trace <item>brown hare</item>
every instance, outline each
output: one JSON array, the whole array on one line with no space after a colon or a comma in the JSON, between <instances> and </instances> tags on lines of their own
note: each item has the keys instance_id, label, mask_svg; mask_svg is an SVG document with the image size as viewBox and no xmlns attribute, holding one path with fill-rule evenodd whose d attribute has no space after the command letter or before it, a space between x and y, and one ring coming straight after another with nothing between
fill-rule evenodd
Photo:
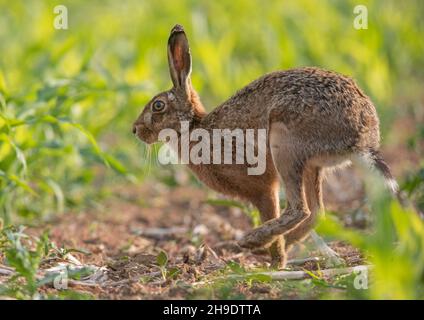
<instances>
[{"instance_id":1,"label":"brown hare","mask_svg":"<svg viewBox=\"0 0 424 320\"><path fill-rule=\"evenodd\" d=\"M362 159L383 174L392 190L396 192L397 185L379 151L379 119L372 103L351 78L332 72L310 67L275 72L264 75L243 88L211 112L207 113L191 83L190 77L192 66L189 45L183 27L177 24L172 30L168 42L168 59L173 88L158 94L147 104L133 126L133 131L139 139L149 144L157 142L162 129L174 129L181 138L181 122L187 122L189 131L199 128L211 132L215 129L265 129L267 133L266 140L266 165L263 174L249 175L246 170L251 166L246 162L216 164L187 162L188 166L203 183L221 193L248 201L259 209L263 225L247 233L239 243L244 248L269 247L273 265L284 268L286 261L286 253L292 244L305 238L311 230L322 205L322 194L321 187L324 168L338 165L357 158ZM280 217L279 193L280 183L284 184L287 204Z\"/></svg>"}]
</instances>

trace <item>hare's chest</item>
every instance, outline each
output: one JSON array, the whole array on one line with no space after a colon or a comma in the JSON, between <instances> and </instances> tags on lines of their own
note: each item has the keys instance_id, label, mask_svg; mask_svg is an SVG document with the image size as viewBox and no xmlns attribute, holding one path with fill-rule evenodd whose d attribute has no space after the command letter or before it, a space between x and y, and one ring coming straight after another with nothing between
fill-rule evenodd
<instances>
[{"instance_id":1,"label":"hare's chest","mask_svg":"<svg viewBox=\"0 0 424 320\"><path fill-rule=\"evenodd\" d=\"M221 167L220 171L215 165L189 165L189 167L192 171L197 177L200 181L210 188L214 189L216 191L223 192L223 189L226 189L226 179L228 181L229 175L224 173ZM228 189L228 184L227 187Z\"/></svg>"},{"instance_id":2,"label":"hare's chest","mask_svg":"<svg viewBox=\"0 0 424 320\"><path fill-rule=\"evenodd\" d=\"M273 185L278 178L275 176L268 170L262 175L258 176L247 174L247 167L243 165L203 165L199 166L189 165L190 168L202 183L214 190L229 196L236 197L249 200L257 194L264 192Z\"/></svg>"},{"instance_id":3,"label":"hare's chest","mask_svg":"<svg viewBox=\"0 0 424 320\"><path fill-rule=\"evenodd\" d=\"M243 174L243 170L237 166L233 165L189 165L190 168L200 181L210 188L216 191L227 194L232 195L236 195L242 181L246 178L242 178Z\"/></svg>"}]
</instances>

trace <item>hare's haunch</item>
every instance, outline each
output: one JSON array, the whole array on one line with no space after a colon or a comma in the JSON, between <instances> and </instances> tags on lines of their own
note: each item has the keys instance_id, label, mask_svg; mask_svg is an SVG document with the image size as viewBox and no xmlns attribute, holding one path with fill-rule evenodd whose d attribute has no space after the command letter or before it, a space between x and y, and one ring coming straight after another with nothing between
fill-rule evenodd
<instances>
[{"instance_id":1,"label":"hare's haunch","mask_svg":"<svg viewBox=\"0 0 424 320\"><path fill-rule=\"evenodd\" d=\"M181 122L188 123L188 131L200 129L210 133L217 129L267 130L265 170L260 176L247 174L248 162L216 164L187 162L190 168L204 184L221 193L249 201L259 209L264 224L248 233L240 242L241 246L251 248L270 245L273 265L285 266L287 249L295 242L304 239L313 226L319 211L323 208L321 187L324 168L337 166L349 160L362 159L382 173L395 193L397 185L379 151L379 120L372 102L358 87L352 79L336 73L315 68L303 68L274 72L263 76L243 88L208 114L191 84L191 56L187 37L182 27L177 25L172 29L168 42L168 61L173 88L157 95L148 103L134 124L133 131L143 141L150 144L158 141L162 129L173 129L181 138ZM287 205L281 215L278 195L281 181L285 186ZM211 146L211 152L216 151L217 146Z\"/></svg>"}]
</instances>

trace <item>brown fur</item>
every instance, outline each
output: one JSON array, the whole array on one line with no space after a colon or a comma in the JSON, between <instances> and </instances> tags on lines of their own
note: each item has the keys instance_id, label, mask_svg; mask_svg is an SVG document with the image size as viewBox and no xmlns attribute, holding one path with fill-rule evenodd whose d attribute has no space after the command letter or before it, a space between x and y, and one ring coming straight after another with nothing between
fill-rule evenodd
<instances>
[{"instance_id":1,"label":"brown fur","mask_svg":"<svg viewBox=\"0 0 424 320\"><path fill-rule=\"evenodd\" d=\"M247 164L187 164L197 177L209 187L224 194L249 201L259 209L264 224L248 233L240 242L242 246L252 248L272 244L270 250L274 265L284 266L286 261L286 248L305 237L313 226L316 216L322 206L322 194L321 189L323 168L340 164L355 155L364 156L379 148L379 121L373 103L358 87L352 79L336 73L315 68L303 68L274 72L261 77L240 90L229 99L207 114L190 82L191 60L187 39L181 26L176 26L171 32L168 48L171 78L174 84L173 88L157 95L148 103L134 125L134 130L138 137L148 143L156 142L160 129L171 128L179 131L180 121L189 120L191 129L202 128L211 132L213 128L226 129L268 129L266 172L257 176L247 174ZM287 198L287 206L281 216L278 195L281 180L284 184ZM153 112L151 106L158 98L167 105L163 112ZM182 65L186 69L177 71Z\"/></svg>"}]
</instances>

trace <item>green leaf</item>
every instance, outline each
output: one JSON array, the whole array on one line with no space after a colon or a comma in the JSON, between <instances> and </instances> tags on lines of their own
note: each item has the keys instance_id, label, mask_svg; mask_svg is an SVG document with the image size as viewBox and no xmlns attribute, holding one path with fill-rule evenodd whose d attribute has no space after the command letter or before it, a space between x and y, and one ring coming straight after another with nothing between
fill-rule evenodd
<instances>
[{"instance_id":1,"label":"green leaf","mask_svg":"<svg viewBox=\"0 0 424 320\"><path fill-rule=\"evenodd\" d=\"M181 272L181 270L175 267L174 268L170 268L168 271L168 275L167 276L169 279L174 278Z\"/></svg>"},{"instance_id":2,"label":"green leaf","mask_svg":"<svg viewBox=\"0 0 424 320\"><path fill-rule=\"evenodd\" d=\"M54 193L56 198L57 204L57 209L59 213L63 213L64 211L65 206L64 201L65 203L65 197L61 187L60 186L60 185L53 180L51 179L47 179L47 183L50 187Z\"/></svg>"},{"instance_id":3,"label":"green leaf","mask_svg":"<svg viewBox=\"0 0 424 320\"><path fill-rule=\"evenodd\" d=\"M6 101L4 96L0 91L0 110L6 110Z\"/></svg>"},{"instance_id":4,"label":"green leaf","mask_svg":"<svg viewBox=\"0 0 424 320\"><path fill-rule=\"evenodd\" d=\"M23 172L25 175L27 171L27 164L25 156L23 152L12 140L9 136L3 133L4 134L0 134L0 140L4 141L10 144L15 152L17 160L22 164Z\"/></svg>"},{"instance_id":5,"label":"green leaf","mask_svg":"<svg viewBox=\"0 0 424 320\"><path fill-rule=\"evenodd\" d=\"M165 267L166 266L168 262L168 258L167 254L163 251L162 251L158 254L157 258L157 262L158 266L163 267Z\"/></svg>"},{"instance_id":6,"label":"green leaf","mask_svg":"<svg viewBox=\"0 0 424 320\"><path fill-rule=\"evenodd\" d=\"M233 261L229 261L227 264L227 265L230 269L232 271L235 273L240 274L242 274L246 272L244 268L239 264L238 263Z\"/></svg>"},{"instance_id":7,"label":"green leaf","mask_svg":"<svg viewBox=\"0 0 424 320\"><path fill-rule=\"evenodd\" d=\"M35 196L38 196L37 192L34 191L26 182L15 175L13 174L9 175L4 172L5 171L0 170L0 177L2 177L7 180L12 182L26 191Z\"/></svg>"},{"instance_id":8,"label":"green leaf","mask_svg":"<svg viewBox=\"0 0 424 320\"><path fill-rule=\"evenodd\" d=\"M128 172L127 170L117 159L110 155L103 153L102 155L106 160L110 167L116 171L121 174L127 174Z\"/></svg>"},{"instance_id":9,"label":"green leaf","mask_svg":"<svg viewBox=\"0 0 424 320\"><path fill-rule=\"evenodd\" d=\"M258 274L254 274L247 276L247 279L250 281L255 281L268 283L272 281L272 277L268 275L259 273Z\"/></svg>"}]
</instances>

